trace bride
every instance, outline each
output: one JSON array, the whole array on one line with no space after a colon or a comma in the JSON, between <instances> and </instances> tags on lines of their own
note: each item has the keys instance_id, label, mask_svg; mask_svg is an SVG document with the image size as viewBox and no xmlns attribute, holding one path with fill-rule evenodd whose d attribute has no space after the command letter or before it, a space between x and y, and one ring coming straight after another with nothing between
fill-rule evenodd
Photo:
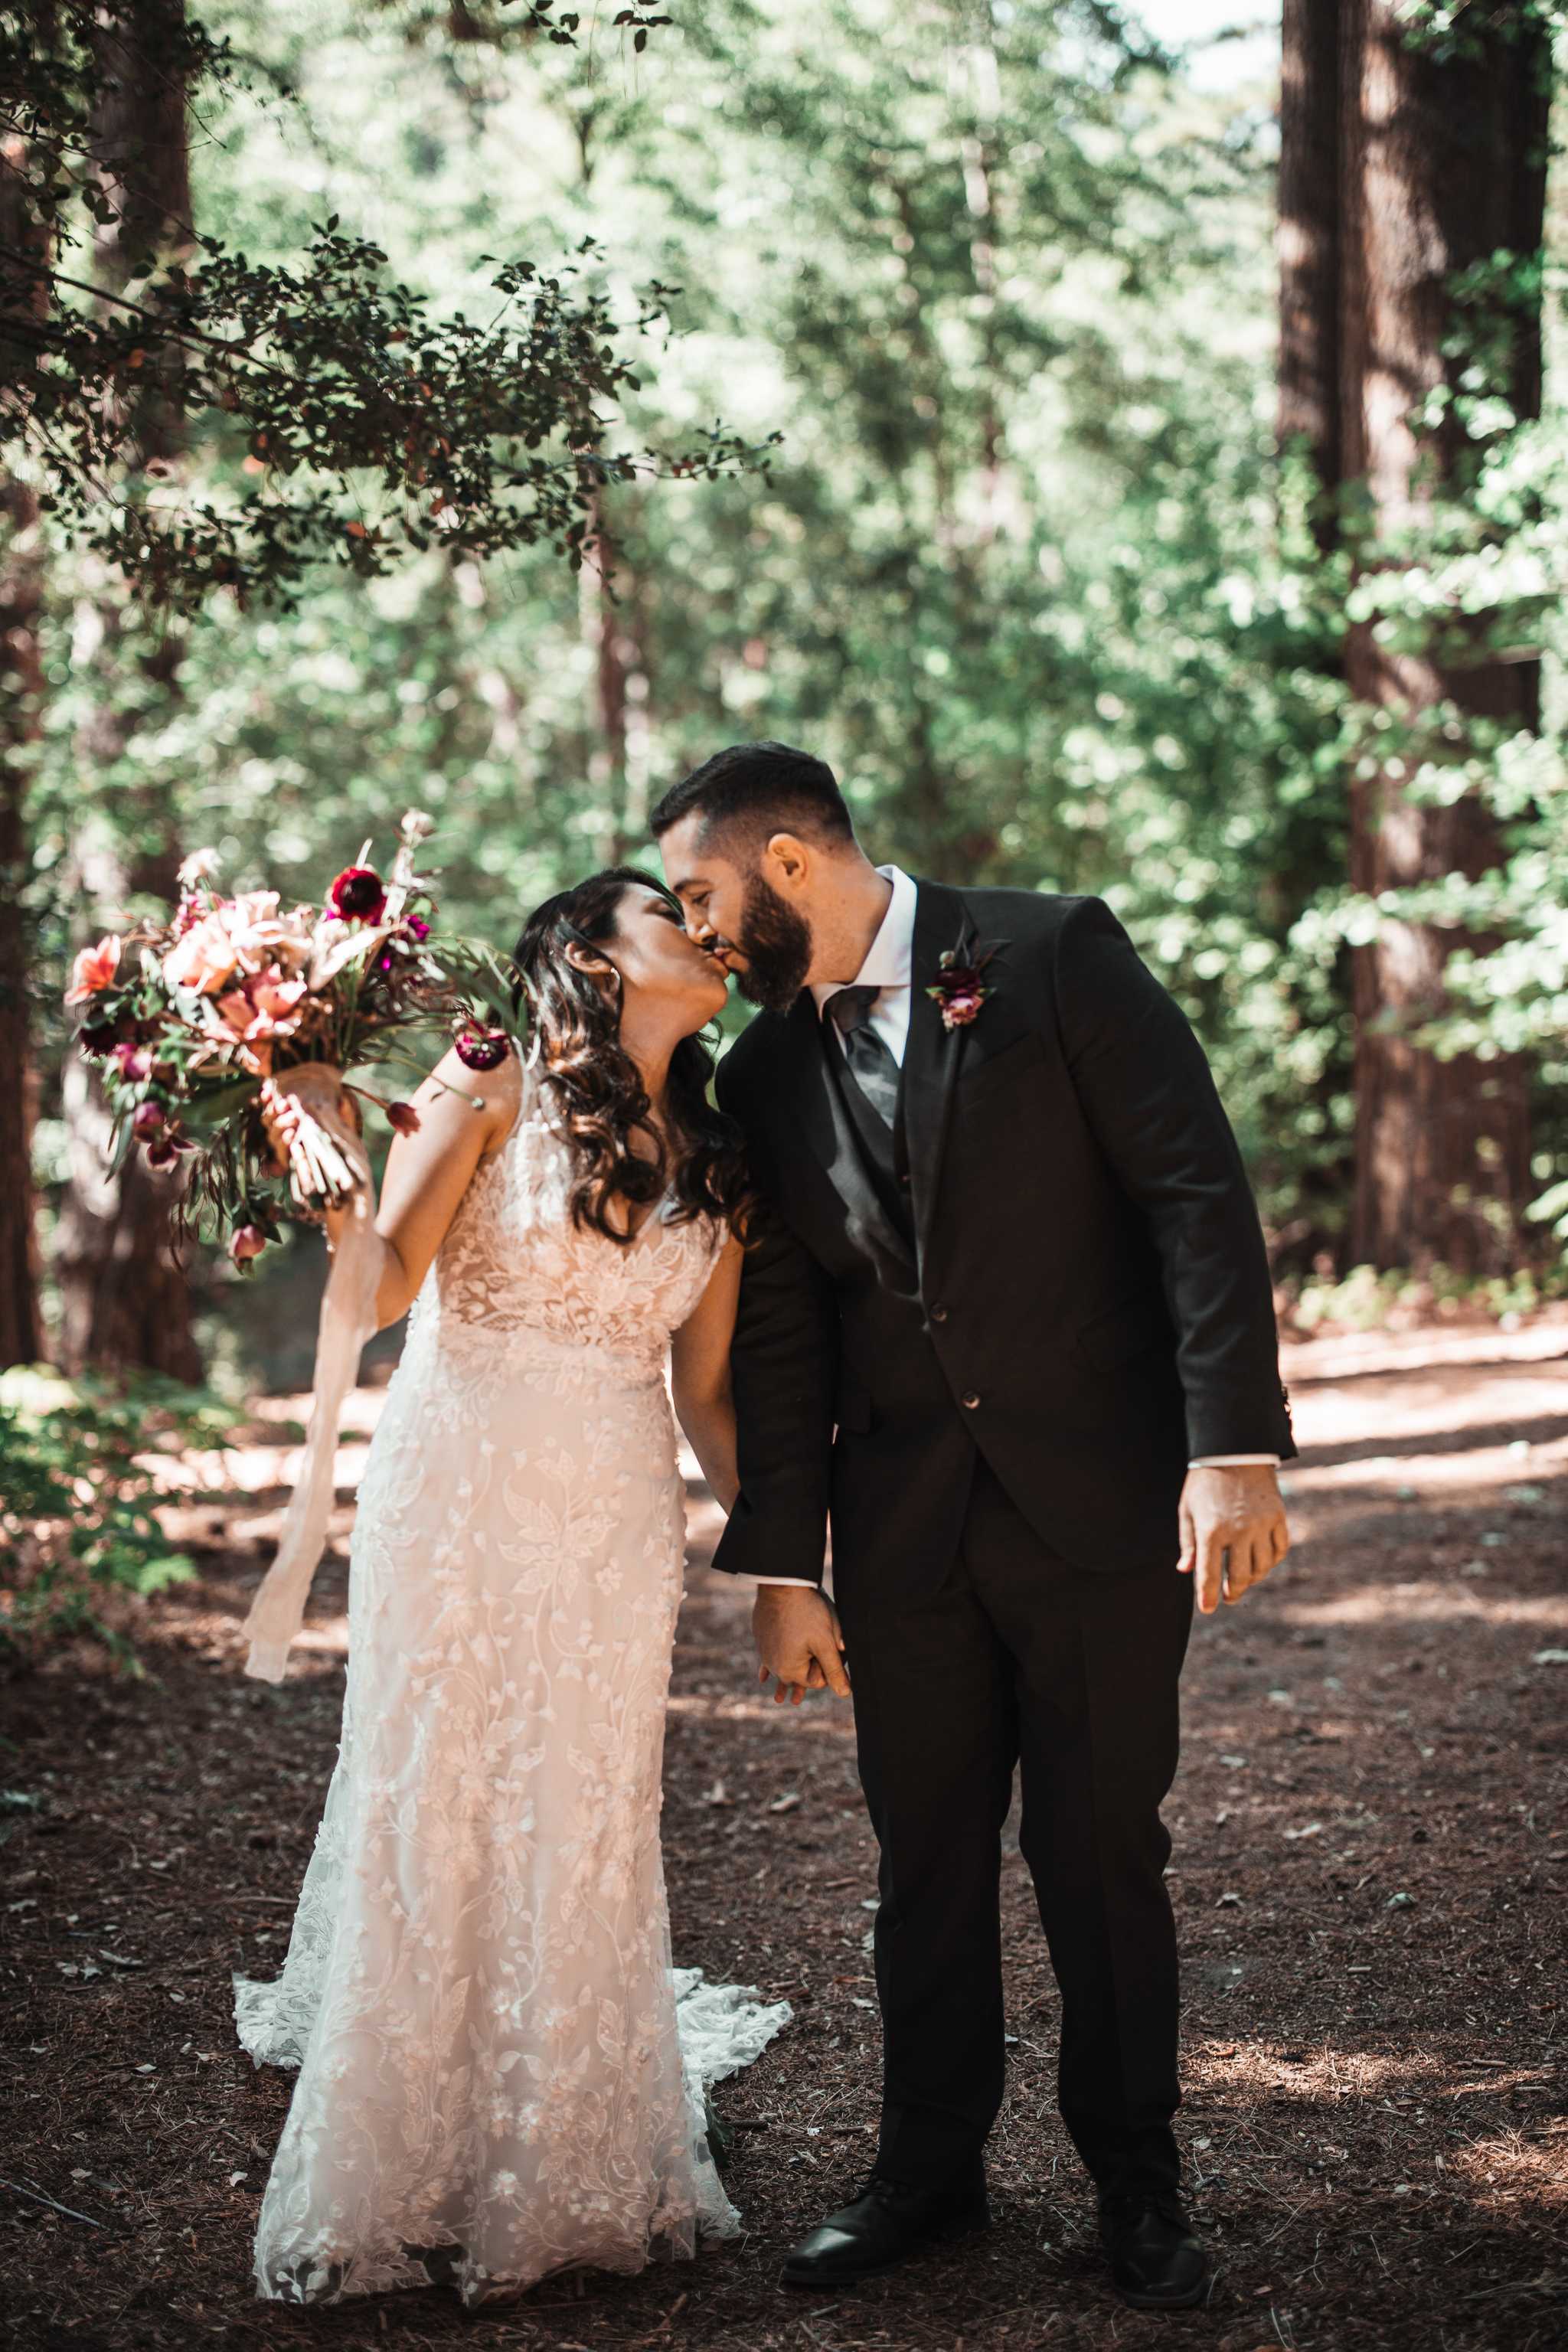
<instances>
[{"instance_id":1,"label":"bride","mask_svg":"<svg viewBox=\"0 0 1568 2352\"><path fill-rule=\"evenodd\" d=\"M619 867L547 901L529 921L514 952L532 1011L531 1049L477 1077L453 1050L414 1096L419 1127L393 1141L377 1215L378 1328L412 1311L360 1488L351 1553L348 1672L340 1749L280 1977L234 1980L238 2036L254 2059L300 2070L258 2218L254 2269L260 2294L300 2303L445 2279L470 2307L570 2264L628 2271L737 2229L705 2132L705 2086L756 2057L791 2012L672 1968L658 1831L666 1700L681 1578L684 1521L668 1391L712 1489L727 1508L737 1486L727 1361L739 1280L742 1160L731 1129L706 1100L710 1057L698 1034L725 1002L724 968L687 937L678 904L658 881ZM268 1089L269 1133L285 1146L298 1115L288 1071Z\"/></svg>"}]
</instances>

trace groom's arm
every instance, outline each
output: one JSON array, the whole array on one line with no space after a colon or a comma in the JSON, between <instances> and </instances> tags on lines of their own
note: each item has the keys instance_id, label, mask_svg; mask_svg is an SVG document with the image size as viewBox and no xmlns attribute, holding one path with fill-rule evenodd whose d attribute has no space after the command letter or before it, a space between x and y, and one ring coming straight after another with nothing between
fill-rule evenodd
<instances>
[{"instance_id":1,"label":"groom's arm","mask_svg":"<svg viewBox=\"0 0 1568 2352\"><path fill-rule=\"evenodd\" d=\"M1058 931L1055 956L1056 1002L1068 1068L1087 1118L1119 1181L1145 1215L1160 1255L1164 1291L1177 1336L1176 1363L1185 1397L1189 1458L1241 1454L1292 1457L1297 1451L1279 1370L1278 1339L1265 1244L1246 1169L1202 1048L1180 1006L1143 963L1121 921L1101 898L1089 896L1072 907Z\"/></svg>"},{"instance_id":2,"label":"groom's arm","mask_svg":"<svg viewBox=\"0 0 1568 2352\"><path fill-rule=\"evenodd\" d=\"M829 1279L769 1202L759 1202L746 1237L730 1367L736 1418L739 1491L712 1564L729 1573L820 1586L826 1553L833 1423L839 1349L839 1316Z\"/></svg>"}]
</instances>

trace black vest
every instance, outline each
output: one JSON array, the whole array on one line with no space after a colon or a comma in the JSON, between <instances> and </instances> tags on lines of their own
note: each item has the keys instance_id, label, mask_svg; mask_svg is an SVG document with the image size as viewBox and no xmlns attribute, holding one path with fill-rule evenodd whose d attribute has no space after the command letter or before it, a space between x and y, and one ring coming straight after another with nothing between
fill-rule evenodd
<instances>
[{"instance_id":1,"label":"black vest","mask_svg":"<svg viewBox=\"0 0 1568 2352\"><path fill-rule=\"evenodd\" d=\"M832 1077L855 1129L864 1161L882 1205L909 1250L911 1265L915 1259L916 1244L903 1112L904 1094L901 1070L893 1126L890 1129L863 1093L850 1067L839 1039L825 1033L823 1041ZM832 1026L825 1020L825 1032Z\"/></svg>"}]
</instances>

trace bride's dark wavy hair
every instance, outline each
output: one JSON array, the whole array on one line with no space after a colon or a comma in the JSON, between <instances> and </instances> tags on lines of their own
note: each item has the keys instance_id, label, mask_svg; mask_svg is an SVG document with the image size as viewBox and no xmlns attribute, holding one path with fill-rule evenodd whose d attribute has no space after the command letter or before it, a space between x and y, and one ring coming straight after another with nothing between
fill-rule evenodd
<instances>
[{"instance_id":1,"label":"bride's dark wavy hair","mask_svg":"<svg viewBox=\"0 0 1568 2352\"><path fill-rule=\"evenodd\" d=\"M707 1215L728 1220L742 1232L751 1194L740 1130L708 1097L715 1055L701 1034L682 1038L671 1058L664 1111L670 1151L658 1130L637 1066L621 1045L619 996L570 959L570 945L602 955L617 937L621 905L629 888L645 886L679 910L679 902L659 878L627 865L604 870L546 900L528 918L511 955L520 977L511 995L515 1012L528 997L531 1045L555 1085L561 1124L578 1165L571 1202L574 1222L626 1244L634 1236L611 1222L615 1204L640 1205L657 1202L671 1183L677 1222ZM630 1139L640 1129L656 1151L651 1160L635 1150Z\"/></svg>"}]
</instances>

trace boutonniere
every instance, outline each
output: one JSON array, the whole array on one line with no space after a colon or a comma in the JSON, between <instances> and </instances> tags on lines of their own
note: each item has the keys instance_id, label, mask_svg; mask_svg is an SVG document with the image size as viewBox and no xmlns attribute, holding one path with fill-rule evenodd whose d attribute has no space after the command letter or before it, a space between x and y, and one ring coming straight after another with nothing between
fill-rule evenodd
<instances>
[{"instance_id":1,"label":"boutonniere","mask_svg":"<svg viewBox=\"0 0 1568 2352\"><path fill-rule=\"evenodd\" d=\"M975 956L972 948L966 950L963 935L957 947L942 952L938 961L938 979L925 992L939 1003L943 1027L950 1032L968 1025L976 1019L986 999L994 992L983 977L996 950L993 948Z\"/></svg>"}]
</instances>

